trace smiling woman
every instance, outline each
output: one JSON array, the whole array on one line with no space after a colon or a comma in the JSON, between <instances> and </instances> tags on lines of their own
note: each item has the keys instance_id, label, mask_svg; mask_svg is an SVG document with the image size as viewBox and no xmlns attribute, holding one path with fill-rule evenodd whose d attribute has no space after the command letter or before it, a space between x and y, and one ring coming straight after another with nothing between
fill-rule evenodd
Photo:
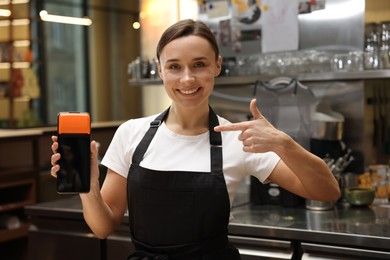
<instances>
[{"instance_id":1,"label":"smiling woman","mask_svg":"<svg viewBox=\"0 0 390 260\"><path fill-rule=\"evenodd\" d=\"M307 198L319 200L337 200L340 194L339 186L324 161L307 151L285 133L274 128L263 116L253 100L248 104L254 120L233 124L216 114L207 102L214 86L214 79L221 71L221 58L212 32L203 22L190 20L182 20L169 27L162 35L157 47L158 71L166 91L171 99L171 105L160 114L128 120L119 127L101 163L108 168L105 180L101 189L98 180L97 150L95 141L91 143L91 191L87 194L80 194L84 217L89 226L99 238L105 238L122 222L124 211L128 209L131 240L137 251L127 258L131 260L150 259L215 259L236 260L241 259L238 250L229 242L227 228L234 196L242 180L251 174L262 182L271 181L290 191ZM57 137L53 137L51 174L55 177L60 169Z\"/></svg>"}]
</instances>

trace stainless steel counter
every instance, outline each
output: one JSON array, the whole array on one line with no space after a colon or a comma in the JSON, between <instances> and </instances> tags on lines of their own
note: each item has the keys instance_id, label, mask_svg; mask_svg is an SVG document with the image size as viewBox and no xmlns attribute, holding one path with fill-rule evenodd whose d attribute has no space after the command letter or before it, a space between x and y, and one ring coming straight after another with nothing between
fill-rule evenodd
<instances>
[{"instance_id":1,"label":"stainless steel counter","mask_svg":"<svg viewBox=\"0 0 390 260\"><path fill-rule=\"evenodd\" d=\"M327 211L316 211L308 210L303 207L291 208L276 206L256 206L248 204L235 207L232 210L233 219L229 225L229 235L232 241L240 247L244 253L249 252L246 248L257 249L266 245L278 243L277 247L282 247L292 254L280 254L286 258L291 258L293 251L302 250L306 259L310 259L308 252L329 250L333 254L339 250L343 249L343 254L349 255L356 254L350 258L331 258L335 259L362 259L355 256L369 253L371 259L390 259L390 206L352 207L339 205L335 209ZM68 237L70 229L67 224L49 224L65 220L72 221L72 227L76 221L84 224L79 196L76 196L68 199L43 203L26 207L26 213L32 218L32 225L30 230L33 234L38 232L54 234L57 230L49 230L54 227L65 232ZM121 241L125 244L130 242L128 231L128 218L124 216L122 225L110 240L115 241ZM90 232L86 232L85 239L93 237ZM257 259L253 253L250 257L242 259ZM37 243L42 243L43 236L34 236L41 238ZM296 253L300 257L294 259L301 259L302 253ZM81 230L77 230L78 235ZM345 248L350 251L345 252ZM35 243L30 241L33 246Z\"/></svg>"},{"instance_id":2,"label":"stainless steel counter","mask_svg":"<svg viewBox=\"0 0 390 260\"><path fill-rule=\"evenodd\" d=\"M334 210L320 211L307 210L303 207L297 208L291 208L275 206L261 206L245 205L233 209L232 214L234 218L229 225L229 234L236 236L243 236L294 241L298 241L303 244L306 243L371 250L387 251L390 259L390 205L363 207L352 207L348 205L338 205Z\"/></svg>"}]
</instances>

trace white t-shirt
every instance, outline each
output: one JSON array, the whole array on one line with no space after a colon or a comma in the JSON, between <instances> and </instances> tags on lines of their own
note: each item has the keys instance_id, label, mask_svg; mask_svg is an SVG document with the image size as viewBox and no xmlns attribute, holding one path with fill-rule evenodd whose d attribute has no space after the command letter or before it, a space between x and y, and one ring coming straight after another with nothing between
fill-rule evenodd
<instances>
[{"instance_id":1,"label":"white t-shirt","mask_svg":"<svg viewBox=\"0 0 390 260\"><path fill-rule=\"evenodd\" d=\"M179 135L173 132L167 127L165 123L162 123L154 137L140 164L142 167L154 170L169 171L168 170L210 172L210 153L209 132L194 136L187 136ZM224 176L228 191L231 206L233 201L235 192L239 186L240 182L248 175L252 175L258 178L262 183L266 180L280 159L274 152L260 153L247 153L242 150L242 142L238 140L239 131L222 132L223 168ZM157 115L129 120L119 126L103 159L102 164L126 178L131 164L133 153L144 135L149 128L151 122L155 119ZM231 123L223 118L218 116L220 125L229 124Z\"/></svg>"}]
</instances>

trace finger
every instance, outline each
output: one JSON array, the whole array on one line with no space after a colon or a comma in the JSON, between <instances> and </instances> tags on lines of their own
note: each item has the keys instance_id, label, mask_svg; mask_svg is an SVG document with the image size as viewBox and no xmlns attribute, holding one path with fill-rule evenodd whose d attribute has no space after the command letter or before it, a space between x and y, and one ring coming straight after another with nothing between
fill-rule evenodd
<instances>
[{"instance_id":1,"label":"finger","mask_svg":"<svg viewBox=\"0 0 390 260\"><path fill-rule=\"evenodd\" d=\"M52 155L51 158L51 165L54 166L58 164L58 160L60 159L61 155L60 153L56 153Z\"/></svg>"},{"instance_id":2,"label":"finger","mask_svg":"<svg viewBox=\"0 0 390 260\"><path fill-rule=\"evenodd\" d=\"M58 148L58 137L56 136L52 136L51 138L53 142L52 146L51 147L53 153L56 153Z\"/></svg>"},{"instance_id":3,"label":"finger","mask_svg":"<svg viewBox=\"0 0 390 260\"><path fill-rule=\"evenodd\" d=\"M54 165L51 169L50 173L51 175L52 176L56 178L57 178L57 172L59 171L60 167L59 165Z\"/></svg>"},{"instance_id":4,"label":"finger","mask_svg":"<svg viewBox=\"0 0 390 260\"><path fill-rule=\"evenodd\" d=\"M58 147L58 143L56 142L51 145L51 149L53 153L57 153Z\"/></svg>"},{"instance_id":5,"label":"finger","mask_svg":"<svg viewBox=\"0 0 390 260\"><path fill-rule=\"evenodd\" d=\"M221 125L214 127L214 131L218 132L227 131L243 131L247 129L248 127L248 122L242 122L238 123L234 123L225 125Z\"/></svg>"},{"instance_id":6,"label":"finger","mask_svg":"<svg viewBox=\"0 0 390 260\"><path fill-rule=\"evenodd\" d=\"M256 99L252 99L250 103L250 110L252 114L254 120L259 119L263 118L263 117L260 111L257 106L256 101Z\"/></svg>"}]
</instances>

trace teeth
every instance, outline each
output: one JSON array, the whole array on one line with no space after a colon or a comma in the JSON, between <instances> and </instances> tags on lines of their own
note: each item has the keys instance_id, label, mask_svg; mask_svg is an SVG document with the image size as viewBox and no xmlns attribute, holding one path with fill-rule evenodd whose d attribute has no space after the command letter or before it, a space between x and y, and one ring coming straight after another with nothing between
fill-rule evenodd
<instances>
[{"instance_id":1,"label":"teeth","mask_svg":"<svg viewBox=\"0 0 390 260\"><path fill-rule=\"evenodd\" d=\"M180 90L181 93L188 95L195 93L197 90L198 89L194 89L192 90Z\"/></svg>"}]
</instances>

